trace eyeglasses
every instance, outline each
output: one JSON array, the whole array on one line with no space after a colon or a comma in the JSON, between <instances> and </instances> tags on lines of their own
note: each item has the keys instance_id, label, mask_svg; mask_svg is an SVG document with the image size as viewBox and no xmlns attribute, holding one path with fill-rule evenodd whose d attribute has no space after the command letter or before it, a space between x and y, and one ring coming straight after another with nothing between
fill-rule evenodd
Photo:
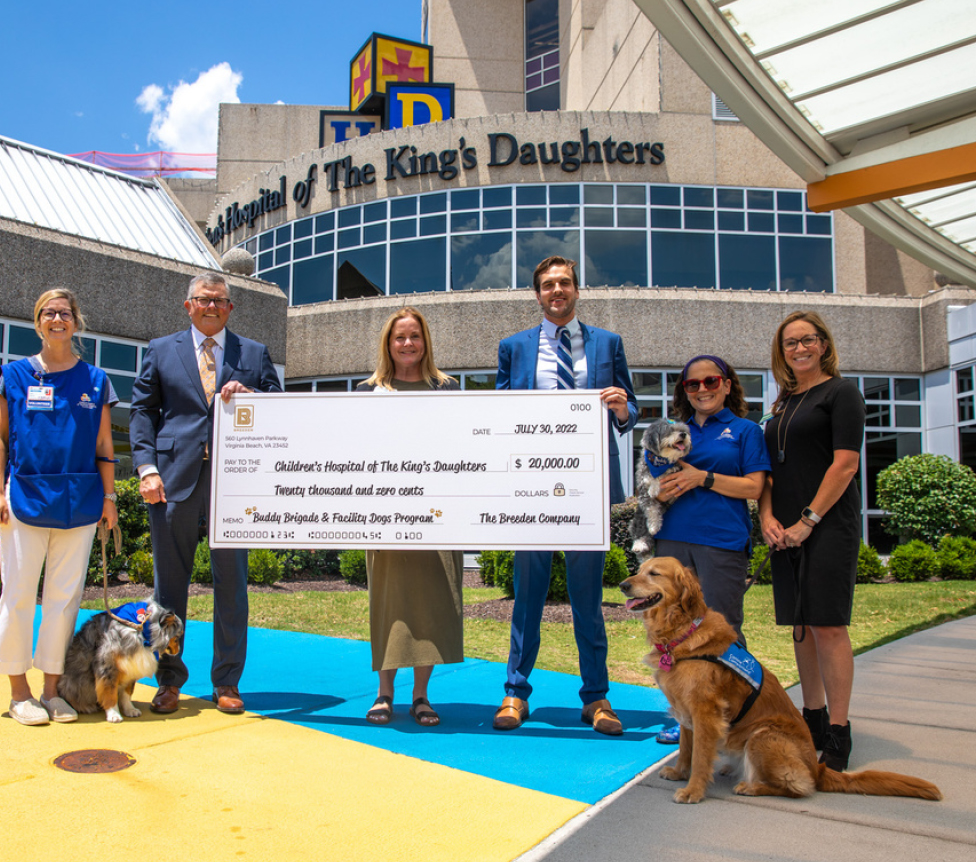
<instances>
[{"instance_id":1,"label":"eyeglasses","mask_svg":"<svg viewBox=\"0 0 976 862\"><path fill-rule=\"evenodd\" d=\"M40 311L40 319L46 321L54 321L58 316L62 320L68 322L73 321L75 317L72 311L68 310L53 310L48 309Z\"/></svg>"},{"instance_id":2,"label":"eyeglasses","mask_svg":"<svg viewBox=\"0 0 976 862\"><path fill-rule=\"evenodd\" d=\"M786 339L782 341L782 347L785 352L794 352L801 343L804 348L812 348L820 341L821 337L819 334L808 334L799 339Z\"/></svg>"},{"instance_id":3,"label":"eyeglasses","mask_svg":"<svg viewBox=\"0 0 976 862\"><path fill-rule=\"evenodd\" d=\"M230 304L230 300L226 298L213 298L207 297L195 296L191 298L198 308L207 308L211 303L218 309L222 310L228 308Z\"/></svg>"},{"instance_id":4,"label":"eyeglasses","mask_svg":"<svg viewBox=\"0 0 976 862\"><path fill-rule=\"evenodd\" d=\"M697 393L702 385L706 391L713 391L719 388L725 378L717 374L712 376L708 376L702 379L687 379L682 382L682 386L685 392L690 393Z\"/></svg>"}]
</instances>

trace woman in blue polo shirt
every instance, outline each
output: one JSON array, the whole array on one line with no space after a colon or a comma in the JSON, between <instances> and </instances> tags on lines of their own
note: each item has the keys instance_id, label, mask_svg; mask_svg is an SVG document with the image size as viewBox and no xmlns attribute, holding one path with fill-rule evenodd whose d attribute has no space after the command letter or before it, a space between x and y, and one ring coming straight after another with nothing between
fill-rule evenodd
<instances>
[{"instance_id":1,"label":"woman in blue polo shirt","mask_svg":"<svg viewBox=\"0 0 976 862\"><path fill-rule=\"evenodd\" d=\"M735 370L718 356L700 355L687 362L675 387L672 410L674 417L688 424L692 441L691 452L681 463L681 470L663 478L658 501L672 503L665 514L662 528L655 537L657 556L672 556L697 573L708 607L723 614L739 635L740 642L745 646L742 625L752 525L747 501L759 499L770 463L761 427L745 417L748 409L742 387ZM678 742L677 725L659 734L659 742Z\"/></svg>"}]
</instances>

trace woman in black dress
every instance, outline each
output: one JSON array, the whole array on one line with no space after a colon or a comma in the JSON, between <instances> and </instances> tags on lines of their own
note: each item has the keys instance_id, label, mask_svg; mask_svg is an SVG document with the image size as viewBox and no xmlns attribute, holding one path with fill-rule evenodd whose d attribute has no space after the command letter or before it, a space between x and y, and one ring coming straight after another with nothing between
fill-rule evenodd
<instances>
[{"instance_id":1,"label":"woman in black dress","mask_svg":"<svg viewBox=\"0 0 976 862\"><path fill-rule=\"evenodd\" d=\"M778 328L772 347L772 370L780 388L765 435L772 466L760 503L760 520L765 541L774 552L772 562L776 622L793 626L794 647L804 703L803 713L823 762L840 772L847 767L851 746L848 712L853 680L853 656L849 633L860 538L860 494L855 481L864 434L865 406L856 384L839 376L836 348L827 326L816 312L793 312Z\"/></svg>"}]
</instances>

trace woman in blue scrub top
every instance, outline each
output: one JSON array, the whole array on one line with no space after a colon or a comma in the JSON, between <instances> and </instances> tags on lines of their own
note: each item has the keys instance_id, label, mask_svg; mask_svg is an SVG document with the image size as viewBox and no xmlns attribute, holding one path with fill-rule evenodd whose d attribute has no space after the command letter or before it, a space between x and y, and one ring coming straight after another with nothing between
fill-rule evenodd
<instances>
[{"instance_id":1,"label":"woman in blue scrub top","mask_svg":"<svg viewBox=\"0 0 976 862\"><path fill-rule=\"evenodd\" d=\"M761 427L744 417L749 412L742 387L735 370L718 356L700 355L687 362L674 389L672 415L689 425L692 444L688 457L680 462L681 471L663 477L658 501L671 503L664 516L662 528L655 537L657 556L673 556L697 574L708 606L723 614L739 635L739 641L745 646L742 625L752 524L747 501L759 499L770 463ZM659 742L678 742L677 726L659 734Z\"/></svg>"},{"instance_id":2,"label":"woman in blue scrub top","mask_svg":"<svg viewBox=\"0 0 976 862\"><path fill-rule=\"evenodd\" d=\"M0 596L0 673L9 675L11 694L9 716L24 725L74 721L78 715L56 692L80 604L92 542L98 520L104 520L111 529L117 521L114 487L114 458L109 409L118 400L106 373L80 360L73 338L85 325L73 293L60 287L42 294L34 307L34 324L42 345L39 354L4 365L0 374L0 473L5 483L0 498L0 545L3 590ZM42 600L43 620L32 652L33 622L42 567L45 571ZM33 698L26 673L32 666L43 673L43 692L38 700Z\"/></svg>"}]
</instances>

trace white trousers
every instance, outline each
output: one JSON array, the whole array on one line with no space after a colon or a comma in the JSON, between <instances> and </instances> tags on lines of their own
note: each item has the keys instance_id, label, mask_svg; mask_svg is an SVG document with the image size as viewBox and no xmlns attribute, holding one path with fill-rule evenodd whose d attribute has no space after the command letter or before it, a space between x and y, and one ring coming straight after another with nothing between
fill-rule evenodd
<instances>
[{"instance_id":1,"label":"white trousers","mask_svg":"<svg viewBox=\"0 0 976 862\"><path fill-rule=\"evenodd\" d=\"M87 565L97 525L66 529L39 528L20 522L8 506L9 524L0 524L0 554L3 590L0 596L0 674L19 675L26 673L32 666L48 674L63 674L66 651L73 635L84 588ZM45 570L42 598L43 616L32 661L33 628L38 585L43 566Z\"/></svg>"}]
</instances>

